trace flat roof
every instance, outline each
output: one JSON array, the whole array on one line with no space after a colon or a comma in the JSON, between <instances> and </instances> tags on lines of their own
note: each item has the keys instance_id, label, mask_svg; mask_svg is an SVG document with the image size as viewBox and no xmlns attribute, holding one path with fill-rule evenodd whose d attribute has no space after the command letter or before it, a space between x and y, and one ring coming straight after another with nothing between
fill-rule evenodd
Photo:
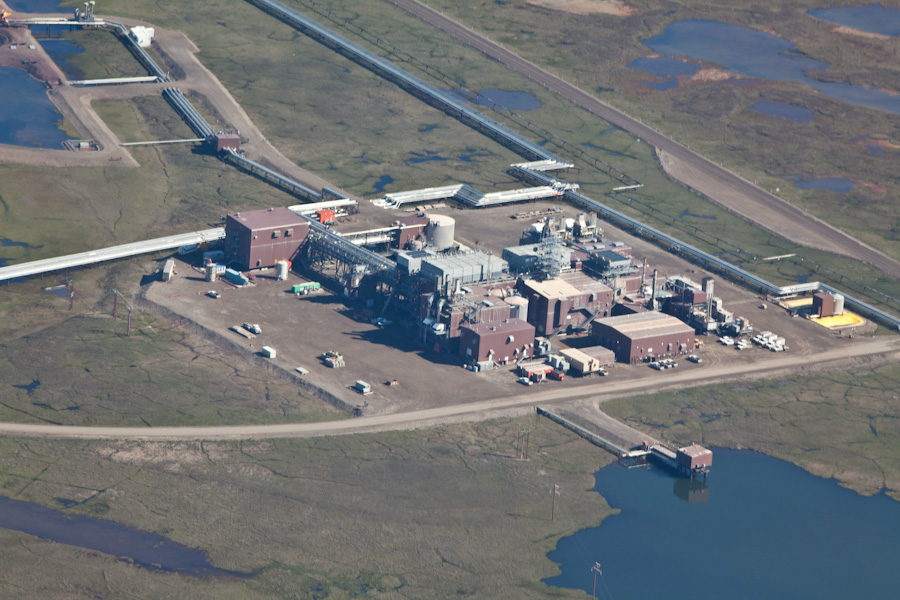
<instances>
[{"instance_id":1,"label":"flat roof","mask_svg":"<svg viewBox=\"0 0 900 600\"><path fill-rule=\"evenodd\" d=\"M493 333L501 333L506 334L515 333L523 331L534 331L534 327L530 324L520 319L509 319L502 321L487 323L464 324L459 328L464 329L469 329L478 335L483 335Z\"/></svg>"},{"instance_id":2,"label":"flat roof","mask_svg":"<svg viewBox=\"0 0 900 600\"><path fill-rule=\"evenodd\" d=\"M291 211L285 207L277 207L267 209L239 212L230 214L227 216L250 230L256 230L304 225L308 225L308 220Z\"/></svg>"},{"instance_id":3,"label":"flat roof","mask_svg":"<svg viewBox=\"0 0 900 600\"><path fill-rule=\"evenodd\" d=\"M540 295L549 298L566 298L581 295L583 292L568 282L560 278L556 278L549 280L542 281L532 280L525 280L524 283L527 287Z\"/></svg>"},{"instance_id":4,"label":"flat roof","mask_svg":"<svg viewBox=\"0 0 900 600\"><path fill-rule=\"evenodd\" d=\"M612 292L611 288L601 281L590 276L580 271L575 271L567 273L562 273L559 278L571 285L582 293Z\"/></svg>"},{"instance_id":5,"label":"flat roof","mask_svg":"<svg viewBox=\"0 0 900 600\"><path fill-rule=\"evenodd\" d=\"M596 320L594 324L607 326L632 339L640 339L670 334L693 333L694 329L675 317L659 312L650 311L605 318Z\"/></svg>"},{"instance_id":6,"label":"flat roof","mask_svg":"<svg viewBox=\"0 0 900 600\"><path fill-rule=\"evenodd\" d=\"M691 445L677 450L682 453L691 457L695 457L704 455L708 454L712 454L712 451L708 449L697 444L693 444Z\"/></svg>"}]
</instances>

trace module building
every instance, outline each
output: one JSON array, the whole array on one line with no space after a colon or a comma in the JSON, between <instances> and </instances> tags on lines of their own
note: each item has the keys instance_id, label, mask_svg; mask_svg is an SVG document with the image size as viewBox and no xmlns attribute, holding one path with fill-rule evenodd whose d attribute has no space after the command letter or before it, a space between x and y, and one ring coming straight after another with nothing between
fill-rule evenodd
<instances>
[{"instance_id":1,"label":"module building","mask_svg":"<svg viewBox=\"0 0 900 600\"><path fill-rule=\"evenodd\" d=\"M247 270L272 267L280 260L293 261L299 250L306 240L309 228L308 220L283 207L227 214L225 228L226 232L225 245L231 261L240 270Z\"/></svg>"},{"instance_id":2,"label":"module building","mask_svg":"<svg viewBox=\"0 0 900 600\"><path fill-rule=\"evenodd\" d=\"M521 281L518 287L522 295L528 302L528 321L534 324L538 335L549 335L559 332L568 332L589 323L592 318L609 316L613 301L613 291L608 286L580 272L569 272L554 279L539 281L530 279Z\"/></svg>"},{"instance_id":3,"label":"module building","mask_svg":"<svg viewBox=\"0 0 900 600\"><path fill-rule=\"evenodd\" d=\"M460 330L459 353L466 363L483 363L491 361L501 364L527 357L533 354L535 328L530 323L517 319L508 319L503 321L488 323L479 323L463 325Z\"/></svg>"},{"instance_id":4,"label":"module building","mask_svg":"<svg viewBox=\"0 0 900 600\"><path fill-rule=\"evenodd\" d=\"M691 353L694 347L694 329L675 317L657 312L649 311L600 319L592 322L592 335L597 339L599 344L615 352L618 361L628 363Z\"/></svg>"}]
</instances>

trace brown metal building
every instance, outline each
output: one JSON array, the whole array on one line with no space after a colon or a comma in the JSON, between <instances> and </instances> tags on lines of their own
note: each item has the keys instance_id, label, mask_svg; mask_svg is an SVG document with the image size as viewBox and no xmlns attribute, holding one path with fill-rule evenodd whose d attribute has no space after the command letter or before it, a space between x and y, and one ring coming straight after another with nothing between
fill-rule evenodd
<instances>
[{"instance_id":1,"label":"brown metal building","mask_svg":"<svg viewBox=\"0 0 900 600\"><path fill-rule=\"evenodd\" d=\"M481 363L491 360L501 364L516 360L533 354L535 328L527 322L517 319L510 319L504 321L489 323L468 324L461 327L459 352L466 363Z\"/></svg>"},{"instance_id":2,"label":"brown metal building","mask_svg":"<svg viewBox=\"0 0 900 600\"><path fill-rule=\"evenodd\" d=\"M711 466L713 454L711 450L693 443L692 445L678 449L676 455L676 461L679 472L689 477L696 472L708 470Z\"/></svg>"},{"instance_id":3,"label":"brown metal building","mask_svg":"<svg viewBox=\"0 0 900 600\"><path fill-rule=\"evenodd\" d=\"M240 135L234 134L229 134L219 133L221 134L216 134L214 140L216 152L219 153L227 149L231 149L236 151L240 151L241 141Z\"/></svg>"},{"instance_id":4,"label":"brown metal building","mask_svg":"<svg viewBox=\"0 0 900 600\"><path fill-rule=\"evenodd\" d=\"M694 347L694 329L678 319L662 313L651 311L600 319L592 323L592 335L597 339L599 344L613 350L620 362L633 363L648 359L653 359L691 353Z\"/></svg>"},{"instance_id":5,"label":"brown metal building","mask_svg":"<svg viewBox=\"0 0 900 600\"><path fill-rule=\"evenodd\" d=\"M611 288L581 272L571 272L562 275L558 278L544 281L524 280L518 285L522 294L528 301L528 321L534 325L538 335L548 335L582 325L594 316L601 317L608 316L612 307L613 293Z\"/></svg>"},{"instance_id":6,"label":"brown metal building","mask_svg":"<svg viewBox=\"0 0 900 600\"><path fill-rule=\"evenodd\" d=\"M309 230L308 221L284 207L229 214L226 219L226 244L232 261L241 270L272 267L280 260L292 261L305 241Z\"/></svg>"},{"instance_id":7,"label":"brown metal building","mask_svg":"<svg viewBox=\"0 0 900 600\"><path fill-rule=\"evenodd\" d=\"M813 312L820 317L827 317L835 314L835 296L829 293L820 292L813 295L813 304L812 302Z\"/></svg>"}]
</instances>

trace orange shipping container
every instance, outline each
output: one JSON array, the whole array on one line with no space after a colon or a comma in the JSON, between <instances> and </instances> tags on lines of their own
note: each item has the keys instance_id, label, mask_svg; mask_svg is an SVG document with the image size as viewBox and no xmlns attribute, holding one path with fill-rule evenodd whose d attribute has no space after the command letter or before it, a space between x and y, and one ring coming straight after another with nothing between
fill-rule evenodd
<instances>
[{"instance_id":1,"label":"orange shipping container","mask_svg":"<svg viewBox=\"0 0 900 600\"><path fill-rule=\"evenodd\" d=\"M333 223L335 220L335 212L331 209L323 209L321 210L317 210L316 214L320 223L324 224Z\"/></svg>"}]
</instances>

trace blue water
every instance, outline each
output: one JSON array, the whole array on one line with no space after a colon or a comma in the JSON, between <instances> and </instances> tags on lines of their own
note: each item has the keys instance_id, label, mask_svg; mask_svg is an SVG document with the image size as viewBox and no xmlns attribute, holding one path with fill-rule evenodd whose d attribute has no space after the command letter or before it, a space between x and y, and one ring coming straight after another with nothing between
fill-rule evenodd
<instances>
[{"instance_id":1,"label":"blue water","mask_svg":"<svg viewBox=\"0 0 900 600\"><path fill-rule=\"evenodd\" d=\"M806 12L811 16L824 20L864 31L891 36L900 36L900 11L896 8L887 8L880 4L871 4L867 6L863 6L810 10Z\"/></svg>"},{"instance_id":2,"label":"blue water","mask_svg":"<svg viewBox=\"0 0 900 600\"><path fill-rule=\"evenodd\" d=\"M627 65L628 67L661 77L690 76L694 75L701 66L678 59L663 57L653 58L643 57L631 61Z\"/></svg>"},{"instance_id":3,"label":"blue water","mask_svg":"<svg viewBox=\"0 0 900 600\"><path fill-rule=\"evenodd\" d=\"M491 106L495 104L500 106L509 110L522 111L527 111L534 110L540 107L541 103L531 94L523 92L518 92L495 89L486 89L480 91L475 103L484 106Z\"/></svg>"},{"instance_id":4,"label":"blue water","mask_svg":"<svg viewBox=\"0 0 900 600\"><path fill-rule=\"evenodd\" d=\"M33 380L30 384L24 385L13 385L14 388L20 389L25 391L29 394L33 392L40 384L40 380Z\"/></svg>"},{"instance_id":5,"label":"blue water","mask_svg":"<svg viewBox=\"0 0 900 600\"><path fill-rule=\"evenodd\" d=\"M424 155L418 152L412 152L413 157L406 159L407 164L416 165L425 162L429 162L447 160L447 159L430 150L426 150Z\"/></svg>"},{"instance_id":6,"label":"blue water","mask_svg":"<svg viewBox=\"0 0 900 600\"><path fill-rule=\"evenodd\" d=\"M65 8L61 8L61 0L5 0L5 4L14 12L46 13L65 12L70 12L75 9Z\"/></svg>"},{"instance_id":7,"label":"blue water","mask_svg":"<svg viewBox=\"0 0 900 600\"><path fill-rule=\"evenodd\" d=\"M384 187L390 184L394 181L389 175L382 175L377 182L373 184L373 188L377 193L382 194L384 193Z\"/></svg>"},{"instance_id":8,"label":"blue water","mask_svg":"<svg viewBox=\"0 0 900 600\"><path fill-rule=\"evenodd\" d=\"M24 71L9 67L0 67L0 139L0 143L28 146L39 146L62 149L62 142L69 138L55 123L63 117L48 98L45 85L33 79Z\"/></svg>"},{"instance_id":9,"label":"blue water","mask_svg":"<svg viewBox=\"0 0 900 600\"><path fill-rule=\"evenodd\" d=\"M806 76L809 72L826 69L828 64L799 55L795 50L793 43L780 37L744 27L708 20L681 20L671 24L660 34L642 42L656 52L673 56L685 56L691 59L711 62L724 66L728 71L763 79L801 83L809 86L830 97L854 104L884 111L900 114L900 96L860 85L821 82Z\"/></svg>"},{"instance_id":10,"label":"blue water","mask_svg":"<svg viewBox=\"0 0 900 600\"><path fill-rule=\"evenodd\" d=\"M806 179L799 176L791 176L785 178L793 180L796 187L806 190L815 189L822 189L838 193L846 193L855 188L856 184L853 180L846 178L834 177L830 177L815 179Z\"/></svg>"},{"instance_id":11,"label":"blue water","mask_svg":"<svg viewBox=\"0 0 900 600\"><path fill-rule=\"evenodd\" d=\"M181 573L194 576L226 575L237 577L247 577L251 574L221 569L212 566L203 552L171 541L160 535L135 529L111 521L61 512L35 504L0 496L0 527L23 532L44 539L97 551L117 557L147 569ZM66 499L58 499L61 503L66 504Z\"/></svg>"},{"instance_id":12,"label":"blue water","mask_svg":"<svg viewBox=\"0 0 900 600\"><path fill-rule=\"evenodd\" d=\"M709 485L672 477L656 469L626 469L615 464L598 471L596 490L622 513L608 517L599 527L585 529L561 540L548 557L561 565L562 575L544 580L548 585L583 590L590 594L593 581L590 568L599 561L603 575L598 580L598 598L663 598L667 600L788 600L805 599L830 600L895 598L900 581L900 569L896 568L900 552L900 504L881 493L868 499L838 486L835 481L818 478L791 464L752 452L716 449Z\"/></svg>"},{"instance_id":13,"label":"blue water","mask_svg":"<svg viewBox=\"0 0 900 600\"><path fill-rule=\"evenodd\" d=\"M68 57L74 54L79 54L84 52L84 48L78 45L71 40L62 38L54 38L52 39L42 39L38 40L42 47L68 78L74 80L83 79L84 75L83 71L71 65L68 61Z\"/></svg>"},{"instance_id":14,"label":"blue water","mask_svg":"<svg viewBox=\"0 0 900 600\"><path fill-rule=\"evenodd\" d=\"M764 100L750 106L750 109L764 114L781 118L790 121L798 123L812 121L815 115L808 109L790 104L786 104Z\"/></svg>"},{"instance_id":15,"label":"blue water","mask_svg":"<svg viewBox=\"0 0 900 600\"><path fill-rule=\"evenodd\" d=\"M43 248L43 245L32 245L26 242L16 241L12 240L8 238L0 238L0 246L7 247L20 247L28 249L38 249Z\"/></svg>"},{"instance_id":16,"label":"blue water","mask_svg":"<svg viewBox=\"0 0 900 600\"><path fill-rule=\"evenodd\" d=\"M542 105L533 95L523 92L517 92L495 89L489 89L481 90L474 99L469 97L461 88L442 90L447 93L451 94L468 102L473 102L482 106L502 108L509 110L524 111L530 111L538 108Z\"/></svg>"},{"instance_id":17,"label":"blue water","mask_svg":"<svg viewBox=\"0 0 900 600\"><path fill-rule=\"evenodd\" d=\"M708 220L716 220L717 218L716 216L706 215L699 215L690 213L686 208L680 216L682 219L690 217L691 218L696 218Z\"/></svg>"}]
</instances>

